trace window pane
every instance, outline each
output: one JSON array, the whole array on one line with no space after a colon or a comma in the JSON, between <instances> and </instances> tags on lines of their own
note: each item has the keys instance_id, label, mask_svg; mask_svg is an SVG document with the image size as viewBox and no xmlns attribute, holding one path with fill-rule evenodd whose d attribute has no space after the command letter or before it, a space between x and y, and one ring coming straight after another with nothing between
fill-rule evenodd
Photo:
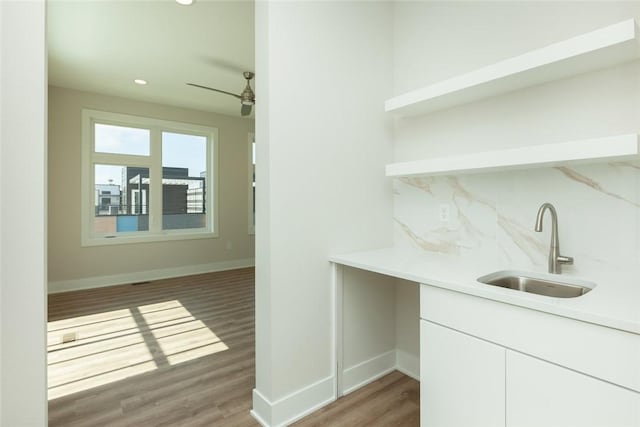
<instances>
[{"instance_id":1,"label":"window pane","mask_svg":"<svg viewBox=\"0 0 640 427\"><path fill-rule=\"evenodd\" d=\"M252 189L252 223L255 230L255 169L256 157L255 152L256 148L255 137L252 143L252 183L251 181Z\"/></svg>"},{"instance_id":2,"label":"window pane","mask_svg":"<svg viewBox=\"0 0 640 427\"><path fill-rule=\"evenodd\" d=\"M206 180L207 172L206 167L207 137L166 132L162 132L163 193L163 230L178 229L205 228L207 224L206 213L207 184Z\"/></svg>"},{"instance_id":3,"label":"window pane","mask_svg":"<svg viewBox=\"0 0 640 427\"><path fill-rule=\"evenodd\" d=\"M96 164L94 169L95 177L95 209L94 232L100 234L113 234L121 232L145 231L149 229L148 213L149 205L149 169L145 168L116 165L106 165Z\"/></svg>"},{"instance_id":4,"label":"window pane","mask_svg":"<svg viewBox=\"0 0 640 427\"><path fill-rule=\"evenodd\" d=\"M150 131L147 129L134 128L110 125L102 124L95 124L95 152L120 154L149 156L150 152Z\"/></svg>"}]
</instances>

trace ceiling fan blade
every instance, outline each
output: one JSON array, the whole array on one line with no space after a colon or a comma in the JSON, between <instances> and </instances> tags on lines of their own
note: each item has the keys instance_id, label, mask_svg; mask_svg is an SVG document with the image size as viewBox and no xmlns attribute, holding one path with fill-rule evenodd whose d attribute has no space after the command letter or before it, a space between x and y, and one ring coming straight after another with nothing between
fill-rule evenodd
<instances>
[{"instance_id":1,"label":"ceiling fan blade","mask_svg":"<svg viewBox=\"0 0 640 427\"><path fill-rule=\"evenodd\" d=\"M249 116L251 113L252 109L252 105L249 105L243 104L241 108L241 115L244 116Z\"/></svg>"},{"instance_id":2,"label":"ceiling fan blade","mask_svg":"<svg viewBox=\"0 0 640 427\"><path fill-rule=\"evenodd\" d=\"M241 96L236 94L218 89L213 88L196 84L190 83L186 83L186 84L191 86L209 90L229 95L242 100Z\"/></svg>"}]
</instances>

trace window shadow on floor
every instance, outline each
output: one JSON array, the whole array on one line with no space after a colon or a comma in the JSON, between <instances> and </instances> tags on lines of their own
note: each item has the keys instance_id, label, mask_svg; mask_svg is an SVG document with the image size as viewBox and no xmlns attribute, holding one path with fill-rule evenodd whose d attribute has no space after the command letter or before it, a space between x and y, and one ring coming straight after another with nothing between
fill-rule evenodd
<instances>
[{"instance_id":1,"label":"window shadow on floor","mask_svg":"<svg viewBox=\"0 0 640 427\"><path fill-rule=\"evenodd\" d=\"M122 418L133 419L144 414L162 419L162 423L178 414L192 417L202 413L210 419L248 412L254 380L254 273L252 268L232 271L156 281L137 286L127 285L63 294L51 295L49 303L48 363L50 425L71 425L89 414L97 414L108 419ZM75 337L73 341L62 343L63 338Z\"/></svg>"}]
</instances>

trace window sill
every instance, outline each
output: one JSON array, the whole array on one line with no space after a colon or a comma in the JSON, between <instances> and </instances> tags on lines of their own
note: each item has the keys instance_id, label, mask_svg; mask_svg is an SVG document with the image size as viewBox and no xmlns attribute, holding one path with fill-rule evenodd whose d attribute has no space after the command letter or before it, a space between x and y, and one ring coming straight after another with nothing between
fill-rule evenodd
<instances>
[{"instance_id":1,"label":"window sill","mask_svg":"<svg viewBox=\"0 0 640 427\"><path fill-rule=\"evenodd\" d=\"M123 235L119 235L112 237L101 236L97 237L82 238L82 247L117 245L173 241L185 240L206 239L219 238L218 232L202 231L189 232L181 231L179 232L171 232L138 234L131 236Z\"/></svg>"}]
</instances>

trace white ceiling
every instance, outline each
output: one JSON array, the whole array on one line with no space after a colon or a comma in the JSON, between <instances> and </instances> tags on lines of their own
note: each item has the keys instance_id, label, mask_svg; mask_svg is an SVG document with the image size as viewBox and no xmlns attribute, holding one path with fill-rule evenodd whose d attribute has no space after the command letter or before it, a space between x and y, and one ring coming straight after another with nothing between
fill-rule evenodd
<instances>
[{"instance_id":1,"label":"white ceiling","mask_svg":"<svg viewBox=\"0 0 640 427\"><path fill-rule=\"evenodd\" d=\"M181 6L173 0L134 0L78 1L49 0L47 14L49 62L49 83L52 85L226 114L240 117L240 101L230 96L188 86L186 81L239 94L246 84L241 71L254 71L254 1L232 1L196 0L192 6ZM148 85L140 86L133 83L136 78L147 79Z\"/></svg>"}]
</instances>

